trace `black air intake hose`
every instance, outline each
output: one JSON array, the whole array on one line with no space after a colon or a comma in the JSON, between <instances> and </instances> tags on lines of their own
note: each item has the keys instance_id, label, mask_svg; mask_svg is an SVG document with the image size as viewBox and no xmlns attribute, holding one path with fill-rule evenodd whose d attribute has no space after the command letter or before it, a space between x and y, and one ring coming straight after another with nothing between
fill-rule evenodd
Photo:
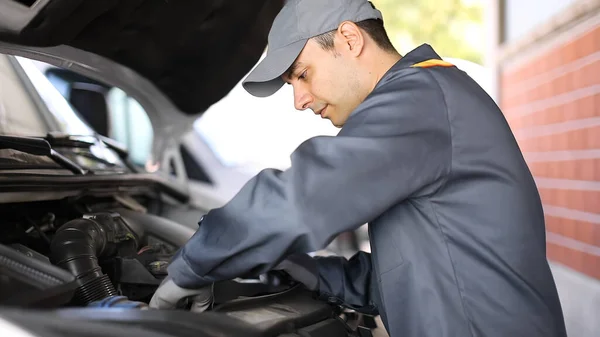
<instances>
[{"instance_id":1,"label":"black air intake hose","mask_svg":"<svg viewBox=\"0 0 600 337\"><path fill-rule=\"evenodd\" d=\"M108 276L103 273L98 263L98 257L109 257L116 253L118 243L131 240L132 244L137 248L140 235L136 235L116 213L99 213L97 214L86 215L82 218L69 221L58 229L51 243L50 250L50 259L52 263L71 272L77 279L78 287L74 298L80 304L85 305L94 301L118 295Z\"/></svg>"}]
</instances>

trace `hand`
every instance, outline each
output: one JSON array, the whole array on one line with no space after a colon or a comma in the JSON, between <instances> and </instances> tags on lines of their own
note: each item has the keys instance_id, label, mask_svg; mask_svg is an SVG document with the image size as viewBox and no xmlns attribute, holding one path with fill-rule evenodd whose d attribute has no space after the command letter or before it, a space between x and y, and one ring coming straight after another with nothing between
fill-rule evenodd
<instances>
[{"instance_id":1,"label":"hand","mask_svg":"<svg viewBox=\"0 0 600 337\"><path fill-rule=\"evenodd\" d=\"M176 285L171 278L167 276L160 285L153 296L148 306L153 309L175 309L179 301L186 298L192 299L193 303L190 311L195 312L203 312L212 304L213 298L213 289L211 285L196 289L188 289L182 288Z\"/></svg>"},{"instance_id":2,"label":"hand","mask_svg":"<svg viewBox=\"0 0 600 337\"><path fill-rule=\"evenodd\" d=\"M307 254L298 254L296 255L292 255L287 258L278 265L273 268L273 270L280 270L285 272L295 280L303 284L307 288L312 291L318 291L319 287L319 275L316 263L312 257Z\"/></svg>"}]
</instances>

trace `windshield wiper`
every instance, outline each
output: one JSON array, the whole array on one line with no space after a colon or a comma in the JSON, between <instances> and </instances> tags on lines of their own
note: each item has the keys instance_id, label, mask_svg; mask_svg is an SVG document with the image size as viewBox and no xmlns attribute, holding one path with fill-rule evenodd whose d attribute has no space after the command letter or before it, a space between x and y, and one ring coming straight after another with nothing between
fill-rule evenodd
<instances>
[{"instance_id":1,"label":"windshield wiper","mask_svg":"<svg viewBox=\"0 0 600 337\"><path fill-rule=\"evenodd\" d=\"M0 149L11 149L34 155L47 156L63 167L78 175L85 175L87 172L80 166L54 150L46 139L39 138L8 136L0 136Z\"/></svg>"},{"instance_id":2,"label":"windshield wiper","mask_svg":"<svg viewBox=\"0 0 600 337\"><path fill-rule=\"evenodd\" d=\"M51 146L57 147L61 146L72 147L82 147L87 148L99 142L115 153L125 165L128 168L133 172L139 172L138 168L130 162L128 149L125 146L113 139L96 133L94 136L75 136L59 132L49 132L45 139L49 142ZM78 155L83 155L101 162L107 165L116 166L115 164L93 155L87 155L80 153Z\"/></svg>"}]
</instances>

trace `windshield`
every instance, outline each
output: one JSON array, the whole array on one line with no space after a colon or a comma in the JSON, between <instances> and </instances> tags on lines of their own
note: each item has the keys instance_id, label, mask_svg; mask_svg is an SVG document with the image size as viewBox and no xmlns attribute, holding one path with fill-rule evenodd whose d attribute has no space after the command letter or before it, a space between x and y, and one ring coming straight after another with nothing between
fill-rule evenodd
<instances>
[{"instance_id":1,"label":"windshield","mask_svg":"<svg viewBox=\"0 0 600 337\"><path fill-rule=\"evenodd\" d=\"M0 54L0 134L6 135L29 136L44 136L48 130L46 123L40 117L35 103L30 97L29 93L25 91L19 78L12 66L8 57Z\"/></svg>"},{"instance_id":2,"label":"windshield","mask_svg":"<svg viewBox=\"0 0 600 337\"><path fill-rule=\"evenodd\" d=\"M93 131L78 115L70 104L40 71L36 67L31 60L17 56L16 58L30 81L50 112L59 124L59 129L50 131L58 131L73 135L94 135Z\"/></svg>"},{"instance_id":3,"label":"windshield","mask_svg":"<svg viewBox=\"0 0 600 337\"><path fill-rule=\"evenodd\" d=\"M43 74L32 60L0 54L0 135L15 137L35 137L46 138L52 145L53 149L85 171L90 171L96 174L110 174L126 172L126 165L119 157L117 152L108 147L97 138L94 131ZM9 142L0 145L0 173L24 172L50 174L70 174L64 166L47 156L32 154L23 149L15 148ZM14 138L17 143L20 138Z\"/></svg>"},{"instance_id":4,"label":"windshield","mask_svg":"<svg viewBox=\"0 0 600 337\"><path fill-rule=\"evenodd\" d=\"M86 76L67 67L56 66L42 61L29 59L20 57L18 62L28 80L32 82L33 91L38 93L52 119L57 121L57 125L51 126L51 130L73 135L87 135L93 132L117 141L121 147L127 149L129 160L141 169L145 167L151 155L154 133L152 124L146 111L135 99L119 88Z\"/></svg>"}]
</instances>

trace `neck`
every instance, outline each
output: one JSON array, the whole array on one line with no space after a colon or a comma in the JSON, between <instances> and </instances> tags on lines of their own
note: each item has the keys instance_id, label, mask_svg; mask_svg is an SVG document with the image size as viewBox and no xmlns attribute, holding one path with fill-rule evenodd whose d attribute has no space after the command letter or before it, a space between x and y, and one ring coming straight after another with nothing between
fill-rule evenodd
<instances>
[{"instance_id":1,"label":"neck","mask_svg":"<svg viewBox=\"0 0 600 337\"><path fill-rule=\"evenodd\" d=\"M400 54L396 52L393 53L381 52L374 58L371 69L370 73L371 79L371 84L370 91L374 90L375 87L392 66L394 65L402 58Z\"/></svg>"}]
</instances>

